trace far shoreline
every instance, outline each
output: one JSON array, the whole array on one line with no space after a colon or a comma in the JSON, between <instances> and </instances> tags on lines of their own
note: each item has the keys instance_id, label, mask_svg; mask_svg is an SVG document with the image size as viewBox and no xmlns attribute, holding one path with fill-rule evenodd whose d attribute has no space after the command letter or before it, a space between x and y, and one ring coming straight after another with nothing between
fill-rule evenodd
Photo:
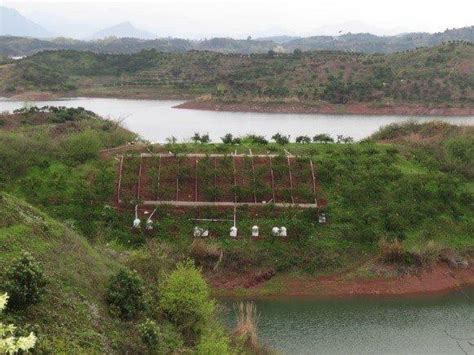
<instances>
[{"instance_id":1,"label":"far shoreline","mask_svg":"<svg viewBox=\"0 0 474 355\"><path fill-rule=\"evenodd\" d=\"M411 116L424 117L431 116L454 117L467 117L474 116L474 107L430 107L404 104L387 106L378 106L368 103L351 103L343 105L331 104L325 103L317 105L310 105L298 102L292 103L265 103L253 102L231 103L212 100L204 101L188 101L173 107L180 109L186 109L210 111L219 111L253 113L305 114L344 115L390 116Z\"/></svg>"},{"instance_id":2,"label":"far shoreline","mask_svg":"<svg viewBox=\"0 0 474 355\"><path fill-rule=\"evenodd\" d=\"M474 117L474 106L462 107L431 107L414 104L401 104L381 105L373 103L361 103L335 104L325 103L310 104L299 102L261 102L257 101L243 102L228 102L211 99L200 100L184 95L175 95L167 96L145 93L130 95L123 93L117 93L105 94L77 92L73 94L69 93L35 92L27 92L15 95L8 95L2 93L3 97L12 101L46 101L65 100L77 98L102 98L134 100L182 101L172 108L206 111L252 113L298 114L347 115L384 116L397 116L404 117L408 116L425 117L433 116L446 117Z\"/></svg>"}]
</instances>

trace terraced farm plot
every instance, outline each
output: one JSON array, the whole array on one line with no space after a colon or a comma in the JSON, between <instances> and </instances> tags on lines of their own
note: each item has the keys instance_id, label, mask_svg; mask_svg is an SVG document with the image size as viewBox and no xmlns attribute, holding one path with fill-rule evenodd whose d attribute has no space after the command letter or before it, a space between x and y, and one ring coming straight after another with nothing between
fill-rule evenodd
<instances>
[{"instance_id":1,"label":"terraced farm plot","mask_svg":"<svg viewBox=\"0 0 474 355\"><path fill-rule=\"evenodd\" d=\"M311 159L293 156L259 155L190 154L186 155L154 154L143 153L139 156L122 156L118 168L116 199L118 204L129 205L145 204L145 205L168 204L182 206L209 206L260 205L271 203L280 206L318 207L319 185L316 180L315 166Z\"/></svg>"}]
</instances>

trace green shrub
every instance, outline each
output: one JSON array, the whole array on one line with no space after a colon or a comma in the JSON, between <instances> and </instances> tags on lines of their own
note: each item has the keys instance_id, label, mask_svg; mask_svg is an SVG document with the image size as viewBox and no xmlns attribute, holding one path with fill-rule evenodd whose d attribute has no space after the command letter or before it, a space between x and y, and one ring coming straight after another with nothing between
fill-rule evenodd
<instances>
[{"instance_id":1,"label":"green shrub","mask_svg":"<svg viewBox=\"0 0 474 355\"><path fill-rule=\"evenodd\" d=\"M101 139L100 135L96 132L92 130L85 130L85 131L75 134L69 137L63 144L64 159L73 163L83 163L90 159L97 158L99 150L101 149Z\"/></svg>"},{"instance_id":2,"label":"green shrub","mask_svg":"<svg viewBox=\"0 0 474 355\"><path fill-rule=\"evenodd\" d=\"M278 144L280 145L284 145L289 144L289 140L290 136L286 136L279 133L276 133L276 134L272 136L272 140L273 140Z\"/></svg>"},{"instance_id":3,"label":"green shrub","mask_svg":"<svg viewBox=\"0 0 474 355\"><path fill-rule=\"evenodd\" d=\"M137 273L122 269L115 275L111 279L107 290L106 299L112 310L115 313L122 319L131 319L135 317L143 310L145 306L143 284Z\"/></svg>"},{"instance_id":4,"label":"green shrub","mask_svg":"<svg viewBox=\"0 0 474 355\"><path fill-rule=\"evenodd\" d=\"M44 289L47 283L43 273L41 265L36 261L32 255L27 252L23 252L22 256L16 259L7 271L6 274L6 283L5 288L10 298L8 305L9 308L16 309L24 309L31 305L38 303L44 293Z\"/></svg>"},{"instance_id":5,"label":"green shrub","mask_svg":"<svg viewBox=\"0 0 474 355\"><path fill-rule=\"evenodd\" d=\"M149 349L156 349L159 345L159 341L160 331L158 326L154 320L146 319L143 323L139 324L138 329L142 340Z\"/></svg>"},{"instance_id":6,"label":"green shrub","mask_svg":"<svg viewBox=\"0 0 474 355\"><path fill-rule=\"evenodd\" d=\"M229 339L225 335L221 329L211 329L204 334L201 338L199 343L196 349L196 353L200 355L205 355L214 354L225 355L231 353L229 346Z\"/></svg>"},{"instance_id":7,"label":"green shrub","mask_svg":"<svg viewBox=\"0 0 474 355\"><path fill-rule=\"evenodd\" d=\"M173 353L180 350L184 345L182 338L173 325L166 323L160 326L153 320L148 319L137 326L142 340L151 353Z\"/></svg>"},{"instance_id":8,"label":"green shrub","mask_svg":"<svg viewBox=\"0 0 474 355\"><path fill-rule=\"evenodd\" d=\"M166 317L188 338L194 339L203 329L213 312L215 307L214 303L210 298L210 290L200 272L190 260L183 263L179 263L176 270L170 274L163 284L161 291L160 306Z\"/></svg>"}]
</instances>

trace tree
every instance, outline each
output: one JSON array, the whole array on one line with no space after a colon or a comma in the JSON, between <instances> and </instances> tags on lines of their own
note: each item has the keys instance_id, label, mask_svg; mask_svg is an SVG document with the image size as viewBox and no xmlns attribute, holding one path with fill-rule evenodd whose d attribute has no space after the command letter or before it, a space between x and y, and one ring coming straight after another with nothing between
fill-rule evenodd
<instances>
[{"instance_id":1,"label":"tree","mask_svg":"<svg viewBox=\"0 0 474 355\"><path fill-rule=\"evenodd\" d=\"M268 140L263 136L255 135L251 134L253 135L249 135L246 137L251 143L261 145L266 145L268 144Z\"/></svg>"},{"instance_id":2,"label":"tree","mask_svg":"<svg viewBox=\"0 0 474 355\"><path fill-rule=\"evenodd\" d=\"M15 309L24 309L31 305L38 303L43 295L46 282L41 265L34 259L32 255L27 252L23 252L21 257L15 260L6 273L6 285L5 289L10 296L10 300L9 307Z\"/></svg>"},{"instance_id":3,"label":"tree","mask_svg":"<svg viewBox=\"0 0 474 355\"><path fill-rule=\"evenodd\" d=\"M297 48L295 50L294 48L293 55L296 57L301 57L303 53L301 49Z\"/></svg>"},{"instance_id":4,"label":"tree","mask_svg":"<svg viewBox=\"0 0 474 355\"><path fill-rule=\"evenodd\" d=\"M201 136L200 134L196 132L191 139L194 143L199 143L201 140Z\"/></svg>"},{"instance_id":5,"label":"tree","mask_svg":"<svg viewBox=\"0 0 474 355\"><path fill-rule=\"evenodd\" d=\"M215 305L210 296L210 289L200 272L191 261L178 263L176 270L170 274L163 284L161 291L160 305L163 312L170 321L185 335L187 339L194 338L202 332L214 311Z\"/></svg>"},{"instance_id":6,"label":"tree","mask_svg":"<svg viewBox=\"0 0 474 355\"><path fill-rule=\"evenodd\" d=\"M311 138L309 136L303 135L305 136L300 136L296 137L295 141L297 142L295 143L306 144L307 144L311 142Z\"/></svg>"},{"instance_id":7,"label":"tree","mask_svg":"<svg viewBox=\"0 0 474 355\"><path fill-rule=\"evenodd\" d=\"M177 142L177 138L174 136L169 136L171 137L167 137L166 140L168 144L176 144Z\"/></svg>"},{"instance_id":8,"label":"tree","mask_svg":"<svg viewBox=\"0 0 474 355\"><path fill-rule=\"evenodd\" d=\"M117 313L120 318L125 319L131 319L137 316L139 312L143 310L145 306L144 297L143 285L142 281L135 271L134 272L124 269L122 269L110 279L109 285L107 289L106 300L111 307L113 312Z\"/></svg>"},{"instance_id":9,"label":"tree","mask_svg":"<svg viewBox=\"0 0 474 355\"><path fill-rule=\"evenodd\" d=\"M205 134L201 135L200 134L196 132L192 138L191 138L194 143L197 143L206 144L210 142L210 138L209 134Z\"/></svg>"},{"instance_id":10,"label":"tree","mask_svg":"<svg viewBox=\"0 0 474 355\"><path fill-rule=\"evenodd\" d=\"M224 137L221 137L222 142L225 144L233 144L234 140L233 135L231 133L227 133Z\"/></svg>"},{"instance_id":11,"label":"tree","mask_svg":"<svg viewBox=\"0 0 474 355\"><path fill-rule=\"evenodd\" d=\"M313 142L318 143L325 143L334 142L334 139L327 134L318 134L313 137Z\"/></svg>"},{"instance_id":12,"label":"tree","mask_svg":"<svg viewBox=\"0 0 474 355\"><path fill-rule=\"evenodd\" d=\"M20 351L28 351L34 347L37 339L32 331L28 336L21 336L19 337L15 336L16 328L13 324L4 324L0 321L0 353L5 354L14 354ZM0 315L6 307L8 300L8 294L4 293L6 294L0 295Z\"/></svg>"},{"instance_id":13,"label":"tree","mask_svg":"<svg viewBox=\"0 0 474 355\"><path fill-rule=\"evenodd\" d=\"M279 133L276 133L276 134L272 136L272 138L277 144L281 145L285 145L289 143L289 141L290 135L286 136Z\"/></svg>"},{"instance_id":14,"label":"tree","mask_svg":"<svg viewBox=\"0 0 474 355\"><path fill-rule=\"evenodd\" d=\"M206 144L210 142L210 138L209 134L203 134L201 137L201 141L200 139L201 144Z\"/></svg>"}]
</instances>

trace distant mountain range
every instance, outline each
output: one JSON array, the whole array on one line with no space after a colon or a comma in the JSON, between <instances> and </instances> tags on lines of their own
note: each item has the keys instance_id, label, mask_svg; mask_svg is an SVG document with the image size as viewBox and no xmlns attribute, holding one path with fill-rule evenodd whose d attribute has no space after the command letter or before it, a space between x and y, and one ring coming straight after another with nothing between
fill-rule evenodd
<instances>
[{"instance_id":1,"label":"distant mountain range","mask_svg":"<svg viewBox=\"0 0 474 355\"><path fill-rule=\"evenodd\" d=\"M40 38L53 38L58 36L40 25L30 20L14 9L0 6L0 36L14 36ZM102 29L87 37L86 40L92 40L103 39L109 37L123 38L154 39L158 36L150 32L138 29L129 22L123 22L116 25Z\"/></svg>"},{"instance_id":2,"label":"distant mountain range","mask_svg":"<svg viewBox=\"0 0 474 355\"><path fill-rule=\"evenodd\" d=\"M0 55L19 56L29 55L46 50L67 50L90 51L97 53L128 54L153 49L164 52L183 52L191 50L203 50L226 53L239 53L243 54L258 53L265 53L271 50L278 52L293 52L296 48L304 51L321 50L332 50L367 53L389 53L414 49L418 47L431 47L449 41L464 41L474 43L474 26L464 28L447 30L443 32L431 34L427 33L412 33L394 36L378 36L366 33L356 34L346 34L338 36L317 36L301 38L297 37L282 36L257 39L239 40L228 38L215 38L202 41L171 38L165 38L148 40L133 38L119 38L121 31L115 32L115 36L102 39L85 41L63 38L49 39L51 40L9 36L0 36Z\"/></svg>"},{"instance_id":3,"label":"distant mountain range","mask_svg":"<svg viewBox=\"0 0 474 355\"><path fill-rule=\"evenodd\" d=\"M30 20L22 15L14 9L9 8L0 6L0 36L9 35L30 37L43 38L49 38L54 37L54 35L38 24Z\"/></svg>"},{"instance_id":4,"label":"distant mountain range","mask_svg":"<svg viewBox=\"0 0 474 355\"><path fill-rule=\"evenodd\" d=\"M110 37L125 38L150 39L154 39L158 36L150 32L138 29L129 22L124 22L119 24L106 28L97 32L92 35L89 39L102 39Z\"/></svg>"},{"instance_id":5,"label":"distant mountain range","mask_svg":"<svg viewBox=\"0 0 474 355\"><path fill-rule=\"evenodd\" d=\"M54 35L46 29L23 16L16 10L0 6L0 55L19 56L30 55L45 50L67 50L90 51L97 53L134 53L144 50L153 49L164 52L183 52L191 50L205 50L226 53L239 53L243 54L258 53L264 53L272 50L278 52L293 52L296 48L304 51L321 50L332 50L371 53L388 53L413 49L419 47L431 47L447 41L461 41L474 42L474 26L448 30L434 34L426 33L410 33L391 36L379 36L368 33L347 33L336 36L327 35L321 36L300 37L285 35L243 40L228 38L214 38L207 40L190 40L174 38L158 38L155 34L137 28L129 22L124 22L101 30L91 35L85 41L59 37L53 39Z\"/></svg>"}]
</instances>

